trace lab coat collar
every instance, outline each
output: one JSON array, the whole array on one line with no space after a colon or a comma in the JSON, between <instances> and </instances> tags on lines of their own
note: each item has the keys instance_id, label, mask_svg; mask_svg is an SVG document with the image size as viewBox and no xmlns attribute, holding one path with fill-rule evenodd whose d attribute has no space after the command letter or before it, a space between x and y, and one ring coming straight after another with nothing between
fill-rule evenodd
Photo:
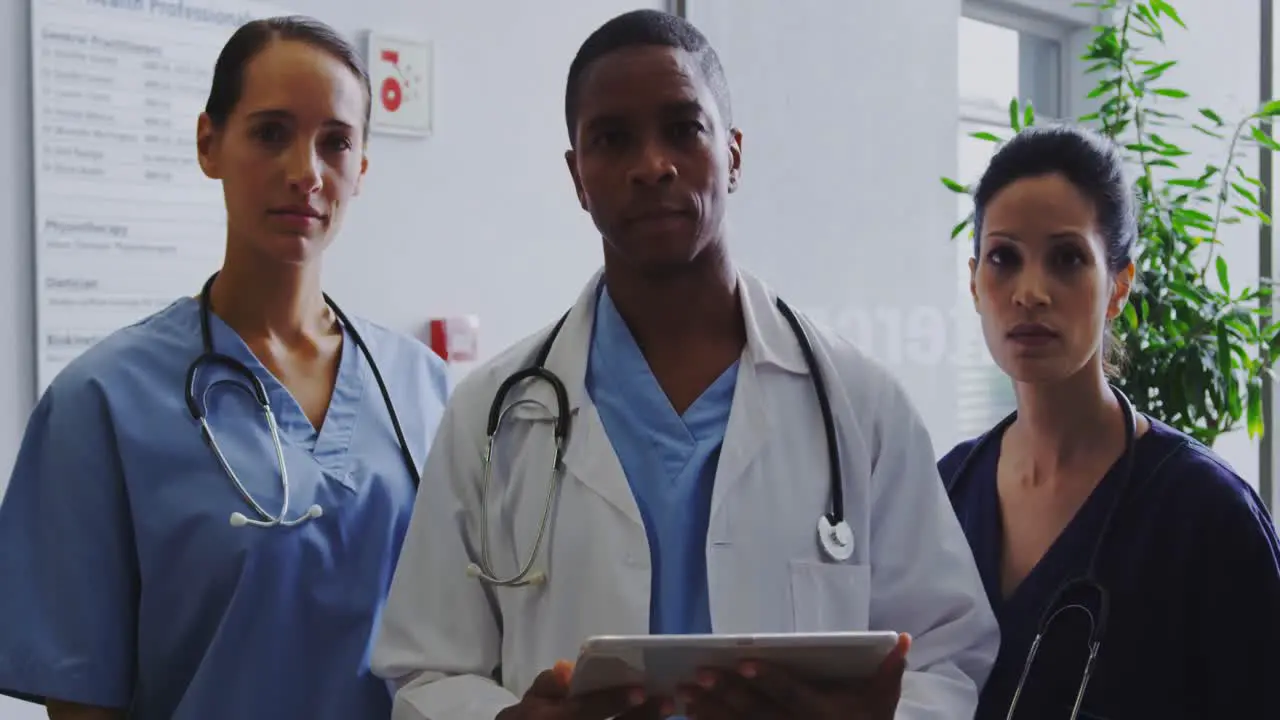
<instances>
[{"instance_id":1,"label":"lab coat collar","mask_svg":"<svg viewBox=\"0 0 1280 720\"><path fill-rule=\"evenodd\" d=\"M772 366L794 373L809 374L808 366L792 329L775 304L777 296L764 282L746 271L737 270L737 284L741 296L748 347L743 359L757 367ZM598 270L584 288L568 314L547 359L547 367L564 379L571 412L581 408L585 395L585 378L600 284L603 277L603 270Z\"/></svg>"},{"instance_id":2,"label":"lab coat collar","mask_svg":"<svg viewBox=\"0 0 1280 720\"><path fill-rule=\"evenodd\" d=\"M790 325L776 306L777 294L762 281L749 273L738 270L738 287L741 295L747 336L748 357L757 368L763 365L775 366L794 373L808 374L809 369L797 339Z\"/></svg>"}]
</instances>

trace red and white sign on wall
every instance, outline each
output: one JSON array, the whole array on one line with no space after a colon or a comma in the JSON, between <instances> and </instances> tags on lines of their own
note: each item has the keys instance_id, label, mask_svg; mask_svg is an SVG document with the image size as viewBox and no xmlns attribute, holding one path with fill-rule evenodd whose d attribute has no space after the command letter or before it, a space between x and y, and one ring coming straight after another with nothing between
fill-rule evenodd
<instances>
[{"instance_id":1,"label":"red and white sign on wall","mask_svg":"<svg viewBox=\"0 0 1280 720\"><path fill-rule=\"evenodd\" d=\"M450 363L474 361L478 355L478 342L479 322L476 316L458 316L454 317L432 319L428 325L428 344L441 358Z\"/></svg>"},{"instance_id":2,"label":"red and white sign on wall","mask_svg":"<svg viewBox=\"0 0 1280 720\"><path fill-rule=\"evenodd\" d=\"M372 101L370 129L374 132L421 136L429 135L432 128L432 51L430 43L371 31L368 35L368 54L367 63L371 77Z\"/></svg>"}]
</instances>

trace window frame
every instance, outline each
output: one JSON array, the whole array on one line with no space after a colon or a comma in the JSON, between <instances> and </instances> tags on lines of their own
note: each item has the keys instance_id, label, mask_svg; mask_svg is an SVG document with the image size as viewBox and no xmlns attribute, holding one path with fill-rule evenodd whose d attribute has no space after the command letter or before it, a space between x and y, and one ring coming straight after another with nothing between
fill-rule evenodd
<instances>
[{"instance_id":1,"label":"window frame","mask_svg":"<svg viewBox=\"0 0 1280 720\"><path fill-rule=\"evenodd\" d=\"M1028 35L1054 42L1057 48L1056 69L1048 92L1028 92L1028 87L1021 87L1026 75L1041 75L1020 66L1028 59L1020 56L1018 97L1048 96L1053 108L1037 108L1037 114L1041 119L1060 120L1076 117L1083 111L1075 98L1083 97L1077 90L1084 65L1079 59L1083 29L1087 30L1087 15L1081 15L1078 8L1063 7L1076 13L1071 17L1048 17L1040 6L1038 13L1029 8L1021 11L1004 4L966 0L961 6L961 18L999 26L1017 32L1020 37ZM986 393L986 407L978 411L966 406L966 397L957 397L956 417L958 434L966 436L983 431L967 424L972 413L986 411L994 415L997 408L1007 405L1009 398L996 389L996 384L1007 379L987 354L983 359L965 358L957 362L954 369L957 387ZM957 97L957 143L963 143L972 131L987 130L999 135L1007 135L1010 131L1007 105L1000 107L974 102L964 97ZM959 276L972 254L969 242L957 239L956 256ZM958 301L967 303L967 286ZM980 422L995 421L999 418L984 417ZM956 178L963 182L970 182L975 178ZM964 327L964 333L973 332L973 327ZM972 342L973 338L966 337L964 342ZM983 346L978 352L986 353Z\"/></svg>"}]
</instances>

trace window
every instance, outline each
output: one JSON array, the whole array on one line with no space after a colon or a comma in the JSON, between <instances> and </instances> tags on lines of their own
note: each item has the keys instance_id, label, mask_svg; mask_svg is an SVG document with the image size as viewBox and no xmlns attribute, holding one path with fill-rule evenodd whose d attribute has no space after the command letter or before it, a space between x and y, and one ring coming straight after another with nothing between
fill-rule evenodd
<instances>
[{"instance_id":1,"label":"window","mask_svg":"<svg viewBox=\"0 0 1280 720\"><path fill-rule=\"evenodd\" d=\"M1033 105L1039 117L1060 117L1064 115L1062 98L1065 33L1050 25L1007 21L993 22L988 14L967 7L959 25L958 83L960 92L960 112L957 179L965 183L978 180L996 146L971 136L983 130L1004 138L1009 134L1009 103L1015 96ZM957 366L958 421L957 430L961 438L971 438L987 430L1016 406L1011 384L991 359L983 339L977 314L963 311L955 313L961 325L956 329L960 344ZM960 302L969 303L969 260L972 256L972 243L964 234L955 240L957 278ZM957 221L970 213L973 207L968 197L958 196Z\"/></svg>"}]
</instances>

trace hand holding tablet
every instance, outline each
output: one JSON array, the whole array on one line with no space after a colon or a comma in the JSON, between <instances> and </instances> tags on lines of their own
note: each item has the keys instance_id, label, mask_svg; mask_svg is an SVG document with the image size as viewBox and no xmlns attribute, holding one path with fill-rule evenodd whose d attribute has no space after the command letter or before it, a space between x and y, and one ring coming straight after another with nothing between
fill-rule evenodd
<instances>
[{"instance_id":1,"label":"hand holding tablet","mask_svg":"<svg viewBox=\"0 0 1280 720\"><path fill-rule=\"evenodd\" d=\"M584 697L625 688L643 689L646 696L662 702L669 713L679 710L703 720L733 719L749 712L753 717L859 718L891 720L898 701L910 637L891 632L809 634L622 636L592 638L585 642L569 682L569 697Z\"/></svg>"}]
</instances>

